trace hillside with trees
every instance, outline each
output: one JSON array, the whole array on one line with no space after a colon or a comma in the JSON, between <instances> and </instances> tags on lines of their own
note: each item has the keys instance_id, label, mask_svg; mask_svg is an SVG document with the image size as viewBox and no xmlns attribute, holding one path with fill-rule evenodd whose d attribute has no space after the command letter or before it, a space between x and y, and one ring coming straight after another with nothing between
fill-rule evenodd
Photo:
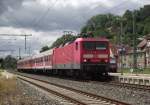
<instances>
[{"instance_id":1,"label":"hillside with trees","mask_svg":"<svg viewBox=\"0 0 150 105\"><path fill-rule=\"evenodd\" d=\"M112 14L102 14L94 16L89 20L88 21L85 26L81 29L81 33L93 32L94 36L104 36L108 38L113 42L117 44L118 41L120 41L121 27L121 23L122 25L122 39L124 44L129 43L127 44L132 45L133 39L133 20L135 23L135 28L136 36L137 38L142 36L147 35L150 33L150 5L145 5L144 7L138 10L132 11L128 10L121 16L116 16Z\"/></svg>"},{"instance_id":2,"label":"hillside with trees","mask_svg":"<svg viewBox=\"0 0 150 105\"><path fill-rule=\"evenodd\" d=\"M74 40L78 37L87 37L91 36L91 33L94 37L98 37L103 36L109 38L112 43L119 44L119 43L121 39L123 44L127 44L127 42L129 46L132 46L133 44L133 20L135 23L135 30L136 38L138 38L149 34L150 32L150 5L145 5L144 7L139 9L140 10L129 11L131 10L126 10L126 12L121 16L119 16L111 14L99 14L93 17L87 21L86 25L82 27L81 32L78 36L74 36L69 34L68 35L64 35L56 40L52 45L52 46L48 48L48 49L60 46L61 45ZM45 46L40 50L44 49ZM122 25L122 30L121 28Z\"/></svg>"}]
</instances>

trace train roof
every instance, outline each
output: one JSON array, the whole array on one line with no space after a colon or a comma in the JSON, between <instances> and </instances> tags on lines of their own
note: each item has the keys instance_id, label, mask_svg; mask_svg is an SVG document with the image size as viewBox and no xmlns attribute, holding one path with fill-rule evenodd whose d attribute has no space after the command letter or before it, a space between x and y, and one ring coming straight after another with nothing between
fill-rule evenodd
<instances>
[{"instance_id":1,"label":"train roof","mask_svg":"<svg viewBox=\"0 0 150 105\"><path fill-rule=\"evenodd\" d=\"M28 57L23 58L17 62L21 62L32 59L32 56L28 56Z\"/></svg>"},{"instance_id":2,"label":"train roof","mask_svg":"<svg viewBox=\"0 0 150 105\"><path fill-rule=\"evenodd\" d=\"M75 42L86 41L104 41L109 42L109 40L107 38L103 37L100 37L96 38L78 38L74 41L71 41L64 44L65 45L61 44L59 47L56 48L61 48L66 46Z\"/></svg>"},{"instance_id":3,"label":"train roof","mask_svg":"<svg viewBox=\"0 0 150 105\"><path fill-rule=\"evenodd\" d=\"M45 51L41 53L37 54L32 57L32 59L39 58L44 56L51 55L53 53L53 49L51 49L46 51Z\"/></svg>"},{"instance_id":4,"label":"train roof","mask_svg":"<svg viewBox=\"0 0 150 105\"><path fill-rule=\"evenodd\" d=\"M81 41L108 41L106 42L110 41L106 38L100 37L96 38L78 38L74 41L76 42Z\"/></svg>"},{"instance_id":5,"label":"train roof","mask_svg":"<svg viewBox=\"0 0 150 105\"><path fill-rule=\"evenodd\" d=\"M38 54L32 56L26 57L18 61L18 62L22 62L34 59L42 57L48 55L52 54L53 50L53 49L49 50L48 50Z\"/></svg>"}]
</instances>

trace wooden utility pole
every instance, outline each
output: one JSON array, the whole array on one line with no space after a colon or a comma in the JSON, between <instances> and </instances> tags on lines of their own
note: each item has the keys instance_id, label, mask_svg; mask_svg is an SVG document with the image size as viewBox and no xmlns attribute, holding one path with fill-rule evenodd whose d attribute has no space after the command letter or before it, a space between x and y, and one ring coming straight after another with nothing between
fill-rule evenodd
<instances>
[{"instance_id":1,"label":"wooden utility pole","mask_svg":"<svg viewBox=\"0 0 150 105\"><path fill-rule=\"evenodd\" d=\"M133 11L132 15L133 19L133 66L134 70L137 69L137 60L136 56L137 54L136 43L136 39L135 26L135 15Z\"/></svg>"},{"instance_id":2,"label":"wooden utility pole","mask_svg":"<svg viewBox=\"0 0 150 105\"><path fill-rule=\"evenodd\" d=\"M123 29L123 21L121 17L120 30L120 44L121 50L120 54L121 58L120 57L121 69L121 75L123 75L123 48L122 43L123 45L122 41Z\"/></svg>"}]
</instances>

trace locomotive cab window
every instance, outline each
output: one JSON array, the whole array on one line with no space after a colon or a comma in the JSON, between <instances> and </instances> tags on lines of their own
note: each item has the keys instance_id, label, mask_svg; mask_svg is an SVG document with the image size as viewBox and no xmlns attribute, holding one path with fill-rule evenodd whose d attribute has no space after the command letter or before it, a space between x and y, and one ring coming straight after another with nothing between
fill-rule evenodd
<instances>
[{"instance_id":1,"label":"locomotive cab window","mask_svg":"<svg viewBox=\"0 0 150 105\"><path fill-rule=\"evenodd\" d=\"M107 48L107 43L101 42L90 42L86 41L88 42L83 42L83 48L86 50L106 50Z\"/></svg>"},{"instance_id":2,"label":"locomotive cab window","mask_svg":"<svg viewBox=\"0 0 150 105\"><path fill-rule=\"evenodd\" d=\"M95 42L83 42L83 48L86 50L95 50Z\"/></svg>"},{"instance_id":3,"label":"locomotive cab window","mask_svg":"<svg viewBox=\"0 0 150 105\"><path fill-rule=\"evenodd\" d=\"M107 44L105 43L100 42L96 42L96 50L103 50L107 49Z\"/></svg>"}]
</instances>

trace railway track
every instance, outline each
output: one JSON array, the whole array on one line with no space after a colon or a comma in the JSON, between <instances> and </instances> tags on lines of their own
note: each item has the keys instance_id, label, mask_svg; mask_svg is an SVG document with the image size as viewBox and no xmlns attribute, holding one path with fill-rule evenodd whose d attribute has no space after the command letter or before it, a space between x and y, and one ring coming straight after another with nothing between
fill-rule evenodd
<instances>
[{"instance_id":1,"label":"railway track","mask_svg":"<svg viewBox=\"0 0 150 105\"><path fill-rule=\"evenodd\" d=\"M150 86L146 85L133 84L127 83L113 82L104 82L94 81L90 81L93 82L95 84L101 84L105 85L116 86L130 89L135 89L141 91L150 91Z\"/></svg>"},{"instance_id":2,"label":"railway track","mask_svg":"<svg viewBox=\"0 0 150 105\"><path fill-rule=\"evenodd\" d=\"M130 88L135 89L137 89L141 91L150 91L150 86L144 85L135 84L125 83L123 83L113 82L109 84L114 85L112 84L117 85L118 85L118 86Z\"/></svg>"},{"instance_id":3,"label":"railway track","mask_svg":"<svg viewBox=\"0 0 150 105\"><path fill-rule=\"evenodd\" d=\"M17 77L22 80L27 82L40 88L46 91L56 95L63 98L69 102L67 103L70 103L78 105L130 105L130 104L122 102L112 99L111 99L104 97L100 96L90 93L85 92L78 90L68 87L52 83L42 80L37 79L30 77L22 75L18 75Z\"/></svg>"},{"instance_id":4,"label":"railway track","mask_svg":"<svg viewBox=\"0 0 150 105\"><path fill-rule=\"evenodd\" d=\"M111 85L125 88L131 89L135 89L141 91L146 91L150 92L150 86L146 85L132 84L128 83L114 82L105 82L95 81L91 81L87 80L89 81L82 81L85 82L91 82L95 84L101 84L108 85L113 86ZM15 73L16 73L16 72L15 71ZM18 74L18 73L17 72L17 74Z\"/></svg>"}]
</instances>

